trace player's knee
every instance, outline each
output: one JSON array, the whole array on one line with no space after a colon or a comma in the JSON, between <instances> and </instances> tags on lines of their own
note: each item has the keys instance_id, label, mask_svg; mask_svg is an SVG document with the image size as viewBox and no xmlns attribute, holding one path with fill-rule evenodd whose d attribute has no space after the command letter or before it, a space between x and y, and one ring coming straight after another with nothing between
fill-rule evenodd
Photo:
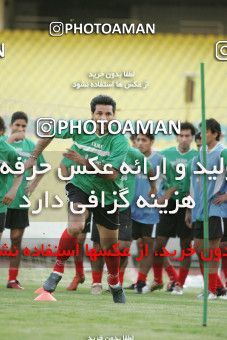
<instances>
[{"instance_id":1,"label":"player's knee","mask_svg":"<svg viewBox=\"0 0 227 340\"><path fill-rule=\"evenodd\" d=\"M114 241L110 242L112 241L107 241L105 240L101 242L101 248L104 250L113 250L113 245L117 243L117 239L114 243Z\"/></svg>"},{"instance_id":2,"label":"player's knee","mask_svg":"<svg viewBox=\"0 0 227 340\"><path fill-rule=\"evenodd\" d=\"M196 254L200 254L200 253L202 249L202 247L197 244L194 244L194 247Z\"/></svg>"},{"instance_id":3,"label":"player's knee","mask_svg":"<svg viewBox=\"0 0 227 340\"><path fill-rule=\"evenodd\" d=\"M209 248L214 250L215 249L219 248L219 244L220 245L218 241L216 240L210 240L209 243Z\"/></svg>"},{"instance_id":4,"label":"player's knee","mask_svg":"<svg viewBox=\"0 0 227 340\"><path fill-rule=\"evenodd\" d=\"M14 245L18 247L22 244L21 243L22 237L20 235L16 234L11 236L11 241L12 245Z\"/></svg>"},{"instance_id":5,"label":"player's knee","mask_svg":"<svg viewBox=\"0 0 227 340\"><path fill-rule=\"evenodd\" d=\"M154 247L154 251L161 252L163 247L166 247L161 243L156 243Z\"/></svg>"},{"instance_id":6,"label":"player's knee","mask_svg":"<svg viewBox=\"0 0 227 340\"><path fill-rule=\"evenodd\" d=\"M76 237L82 232L84 228L84 224L80 223L76 223L78 224L70 224L67 229L68 229L68 231L70 234L71 235L74 237Z\"/></svg>"},{"instance_id":7,"label":"player's knee","mask_svg":"<svg viewBox=\"0 0 227 340\"><path fill-rule=\"evenodd\" d=\"M189 243L182 243L181 246L181 250L184 250L182 249L186 250L190 248L191 248L191 244Z\"/></svg>"},{"instance_id":8,"label":"player's knee","mask_svg":"<svg viewBox=\"0 0 227 340\"><path fill-rule=\"evenodd\" d=\"M162 251L162 248L165 248L168 241L168 239L160 237L157 237L154 241L154 250L157 251Z\"/></svg>"},{"instance_id":9,"label":"player's knee","mask_svg":"<svg viewBox=\"0 0 227 340\"><path fill-rule=\"evenodd\" d=\"M131 242L129 241L120 241L119 244L119 250L121 250L121 251L125 249L126 248L130 248Z\"/></svg>"},{"instance_id":10,"label":"player's knee","mask_svg":"<svg viewBox=\"0 0 227 340\"><path fill-rule=\"evenodd\" d=\"M83 245L85 241L86 237L86 234L84 233L80 233L78 237L78 243L81 245Z\"/></svg>"},{"instance_id":11,"label":"player's knee","mask_svg":"<svg viewBox=\"0 0 227 340\"><path fill-rule=\"evenodd\" d=\"M149 247L151 247L152 246L153 248L153 239L150 237L143 237L143 243L144 247L145 245Z\"/></svg>"},{"instance_id":12,"label":"player's knee","mask_svg":"<svg viewBox=\"0 0 227 340\"><path fill-rule=\"evenodd\" d=\"M120 266L124 268L126 268L128 263L128 257L122 256L120 258Z\"/></svg>"},{"instance_id":13,"label":"player's knee","mask_svg":"<svg viewBox=\"0 0 227 340\"><path fill-rule=\"evenodd\" d=\"M191 239L184 238L180 238L180 245L181 249L184 249L191 248Z\"/></svg>"},{"instance_id":14,"label":"player's knee","mask_svg":"<svg viewBox=\"0 0 227 340\"><path fill-rule=\"evenodd\" d=\"M226 251L227 247L227 243L226 242L222 242L221 244L220 242L220 248L222 252Z\"/></svg>"},{"instance_id":15,"label":"player's knee","mask_svg":"<svg viewBox=\"0 0 227 340\"><path fill-rule=\"evenodd\" d=\"M101 245L101 249L103 250L107 250L111 249L111 245L104 242L102 242Z\"/></svg>"},{"instance_id":16,"label":"player's knee","mask_svg":"<svg viewBox=\"0 0 227 340\"><path fill-rule=\"evenodd\" d=\"M97 250L95 251L99 251L101 248L100 244L96 242L93 242L93 248Z\"/></svg>"}]
</instances>

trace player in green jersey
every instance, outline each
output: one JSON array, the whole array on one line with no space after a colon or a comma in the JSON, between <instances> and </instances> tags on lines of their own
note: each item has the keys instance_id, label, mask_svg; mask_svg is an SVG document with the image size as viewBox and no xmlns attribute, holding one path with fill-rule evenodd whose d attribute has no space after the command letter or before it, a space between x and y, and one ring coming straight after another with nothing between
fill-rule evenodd
<instances>
[{"instance_id":1,"label":"player in green jersey","mask_svg":"<svg viewBox=\"0 0 227 340\"><path fill-rule=\"evenodd\" d=\"M64 131L56 132L55 137L62 138L72 138L74 142L73 151L77 154L77 158L76 162L85 166L88 171L93 169L88 160L93 157L97 157L96 166L103 170L105 164L111 164L112 173L107 175L102 175L76 174L67 186L69 201L73 203L73 210L80 210L78 204L86 205L92 190L94 190L99 203L96 208L90 209L93 213L97 224L100 236L102 248L106 250L112 249L112 245L118 242L119 214L116 210L112 215L107 212L113 209L116 197L112 192L119 191L121 183L119 179L119 169L127 154L128 148L128 140L121 134L114 135L107 132L102 135L98 122L96 132L91 134L86 134L83 130L80 134L75 132L72 135L69 128ZM63 250L71 250L75 248L75 239L85 226L85 222L88 216L88 208L81 214L77 214L73 213L72 209L69 209L69 216L68 227L63 233L59 242L59 252ZM91 115L93 121L103 120L108 121L104 124L107 127L108 122L115 118L116 103L111 97L101 95L94 98L91 102ZM108 281L113 297L114 303L125 303L125 297L123 289L119 284L119 276L118 272L120 259L119 256L105 256L105 260L109 274ZM69 256L58 256L53 271L43 286L46 291L53 292L61 278L64 271L64 264ZM32 156L25 166L30 167L34 164L36 158L45 148L51 141L54 137L48 137L40 140ZM101 203L103 191L105 194L105 202L104 207ZM93 130L93 124L88 124L87 129ZM70 152L66 154L69 156Z\"/></svg>"},{"instance_id":2,"label":"player in green jersey","mask_svg":"<svg viewBox=\"0 0 227 340\"><path fill-rule=\"evenodd\" d=\"M195 132L195 127L190 123L186 122L181 124L181 128L180 133L177 137L177 147L171 147L161 152L166 161L166 173L164 183L164 192L175 187L175 192L168 201L168 206L165 208L168 213L160 215L160 221L157 226L157 237L154 252L161 252L163 247L165 247L170 237L174 237L178 236L180 239L180 245L182 250L189 248L191 244L192 236L192 230L185 224L185 218L186 208L179 208L176 214L169 214L169 211L173 211L176 207L176 198L181 202L183 198L189 195L190 185L190 176L187 169L190 165L193 158L197 155L197 151L190 148ZM183 295L183 286L189 271L191 259L192 258L188 257L180 264L178 279L173 289L172 294ZM162 276L163 262L163 256L154 256L154 262L153 266L154 272L154 280L151 291L163 286ZM184 178L180 180L175 180L179 175L176 170L176 168L179 163L183 163L185 167L185 174Z\"/></svg>"},{"instance_id":3,"label":"player in green jersey","mask_svg":"<svg viewBox=\"0 0 227 340\"><path fill-rule=\"evenodd\" d=\"M0 241L1 239L2 233L4 229L6 213L7 209L7 205L11 203L15 196L22 179L22 175L14 178L11 188L8 184L8 180L9 174L4 174L0 172ZM18 160L18 155L15 149L7 143L4 134L6 129L4 121L0 116L0 165L1 167L3 162L7 164L12 170L15 170L15 165Z\"/></svg>"},{"instance_id":4,"label":"player in green jersey","mask_svg":"<svg viewBox=\"0 0 227 340\"><path fill-rule=\"evenodd\" d=\"M15 198L8 208L6 218L5 227L10 229L11 246L17 248L19 252L18 256L10 258L9 273L7 288L22 289L21 285L17 279L21 256L21 244L25 228L29 226L28 209L26 208L21 208L20 205L25 203L23 197L28 192L31 194L38 184L43 176L42 174L38 174L31 182L27 181L26 177L30 175L30 170L24 173L22 182L18 190ZM16 149L18 156L20 156L22 161L25 161L29 158L35 147L35 144L29 139L25 135L28 122L28 116L23 112L18 111L12 114L10 127L11 133L7 141L9 143ZM41 154L37 161L38 168L41 169L40 163L45 163L45 160ZM11 185L13 180L13 176L9 176L9 185Z\"/></svg>"},{"instance_id":5,"label":"player in green jersey","mask_svg":"<svg viewBox=\"0 0 227 340\"><path fill-rule=\"evenodd\" d=\"M118 242L119 246L119 250L123 252L127 247L129 250L132 240L132 229L131 210L130 206L128 208L120 208L120 222ZM91 290L91 294L100 294L102 291L102 278L104 261L103 261L102 257L98 257L96 261L91 261L92 273L92 278L93 280ZM144 172L145 156L137 149L130 147L127 154L125 162L133 171L136 167L135 164L140 165L141 169L140 174L142 175ZM128 189L129 193L126 196L129 203L131 205L134 198L136 185L136 178L135 174L129 173L121 176L124 183L124 187ZM146 195L149 196L156 191L154 182L150 181L149 177L153 175L151 163L147 162L147 175L144 175L149 183L146 189ZM100 239L99 235L98 230L95 223L93 223L92 234L91 238L93 242L93 246L98 252L100 249ZM128 256L121 256L119 270L120 284L123 285L124 275L128 262ZM148 243L148 248L147 261L149 261L153 249L150 249Z\"/></svg>"},{"instance_id":6,"label":"player in green jersey","mask_svg":"<svg viewBox=\"0 0 227 340\"><path fill-rule=\"evenodd\" d=\"M6 209L6 207L4 212L4 210L2 206L1 205L0 214L0 241L1 239L3 230L4 232L5 218L5 213ZM5 123L2 117L0 117L0 136L1 140L4 140L4 137L3 137L5 133L6 129ZM1 188L5 186L6 188L6 182L5 185L1 185ZM2 197L2 193L1 191L1 195Z\"/></svg>"},{"instance_id":7,"label":"player in green jersey","mask_svg":"<svg viewBox=\"0 0 227 340\"><path fill-rule=\"evenodd\" d=\"M6 129L5 123L2 117L0 117L0 135L1 137L4 136Z\"/></svg>"}]
</instances>

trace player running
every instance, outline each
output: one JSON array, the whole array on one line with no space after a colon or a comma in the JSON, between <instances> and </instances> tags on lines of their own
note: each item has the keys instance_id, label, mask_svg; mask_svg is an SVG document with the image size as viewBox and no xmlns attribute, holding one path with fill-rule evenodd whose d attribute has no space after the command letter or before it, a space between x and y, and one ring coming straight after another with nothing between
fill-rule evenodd
<instances>
[{"instance_id":1,"label":"player running","mask_svg":"<svg viewBox=\"0 0 227 340\"><path fill-rule=\"evenodd\" d=\"M94 190L99 202L97 207L89 210L93 212L95 221L98 227L102 249L112 249L112 245L116 243L118 239L119 217L118 210L111 214L106 213L114 208L114 202L115 198L113 192L120 189L120 183L118 180L119 168L127 155L128 147L128 140L121 134L116 135L108 133L106 124L106 133L101 135L100 124L97 124L96 132L92 134L85 134L83 130L81 134L75 133L71 134L69 128L61 132L57 131L54 137L63 138L72 138L74 142L73 150L63 155L68 158L77 156L76 163L85 166L88 171L93 169L88 160L96 156L98 159L96 166L103 171L105 163L111 165L112 174L102 175L76 174L67 186L69 202L73 202L73 210L82 210L77 206L89 204L88 200L92 190ZM59 252L66 250L74 250L76 239L85 226L85 222L88 217L89 212L87 208L82 214L74 214L69 208L68 221L68 227L63 233L60 239L58 248ZM115 118L116 102L110 97L101 95L94 98L91 102L91 116L94 121L103 120L108 122ZM114 303L125 303L125 295L123 290L119 283L119 276L118 272L120 260L119 256L105 256L105 260L109 274L108 281L113 297ZM53 271L42 287L49 292L53 292L63 275L65 262L69 256L58 256ZM40 140L27 165L28 168L33 165L38 156L52 140L52 136ZM105 205L101 206L102 191L105 193ZM87 128L94 129L91 123Z\"/></svg>"}]
</instances>

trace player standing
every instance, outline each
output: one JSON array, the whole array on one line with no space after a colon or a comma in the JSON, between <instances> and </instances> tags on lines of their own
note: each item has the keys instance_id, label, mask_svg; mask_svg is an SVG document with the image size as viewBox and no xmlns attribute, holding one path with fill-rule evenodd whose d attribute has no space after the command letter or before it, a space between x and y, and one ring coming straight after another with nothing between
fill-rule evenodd
<instances>
[{"instance_id":1,"label":"player standing","mask_svg":"<svg viewBox=\"0 0 227 340\"><path fill-rule=\"evenodd\" d=\"M42 174L38 174L29 184L25 177L30 176L30 171L26 171L23 176L23 180L18 190L15 198L8 208L6 218L5 227L10 229L11 246L17 248L19 252L18 256L10 258L9 272L8 279L7 288L19 289L23 289L18 280L17 279L21 256L21 243L25 228L29 226L28 209L26 208L20 208L20 204L25 204L23 197L28 192L31 194L38 184L43 176ZM35 148L35 144L29 139L25 135L28 122L28 116L23 112L18 111L12 114L10 127L11 129L11 133L7 140L16 150L17 154L21 157L21 161L26 161L30 156ZM45 160L41 154L37 161L39 169L41 163L45 163ZM13 176L9 176L9 185L12 185L13 180Z\"/></svg>"},{"instance_id":2,"label":"player standing","mask_svg":"<svg viewBox=\"0 0 227 340\"><path fill-rule=\"evenodd\" d=\"M7 205L9 205L15 197L20 184L22 179L22 176L15 177L13 181L11 189L8 182L9 175L0 172L0 241L4 230L5 225L5 221L7 209ZM4 135L6 129L4 121L0 116L0 166L2 166L3 162L7 164L12 170L15 170L15 164L17 163L18 159L17 160L18 155L15 149L6 142L6 138Z\"/></svg>"},{"instance_id":3,"label":"player standing","mask_svg":"<svg viewBox=\"0 0 227 340\"><path fill-rule=\"evenodd\" d=\"M222 213L221 217L223 218L223 222L224 230L222 240L221 238L220 248L222 252L222 271L224 275L225 281L225 286L227 289L227 255L226 257L227 251L227 206L226 204L226 209L222 209L221 213ZM223 203L227 204L227 182L225 188L223 188L223 192L219 192L216 196L213 203L219 205ZM217 296L220 295L226 294L226 290L217 286ZM218 282L220 282L219 280L218 278Z\"/></svg>"},{"instance_id":4,"label":"player standing","mask_svg":"<svg viewBox=\"0 0 227 340\"><path fill-rule=\"evenodd\" d=\"M131 210L130 206L127 208L121 208L119 211L119 222L120 222L118 242L119 244L118 249L122 251L127 248L129 249L131 244L132 238L132 229ZM91 261L92 272L93 280L91 291L92 294L97 294L101 293L102 289L101 280L102 280L103 268L104 263L102 257L100 257L95 261ZM127 154L125 162L130 168L130 169L135 170L137 166L141 166L141 173L144 173L145 156L138 150L133 147L130 147ZM129 192L127 196L126 196L129 203L131 204L134 198L135 194L136 180L136 176L131 173L127 173L129 174L122 175L121 178L124 184L124 188L127 188ZM153 175L151 164L147 163L147 174L143 176L147 177L146 197L155 192L156 189L154 181L150 181L149 177ZM120 259L119 276L120 284L123 285L124 275L128 262L128 256L121 256ZM94 243L94 248L98 251L100 247L100 239L98 231L96 226L94 222L92 232L92 240Z\"/></svg>"},{"instance_id":5,"label":"player standing","mask_svg":"<svg viewBox=\"0 0 227 340\"><path fill-rule=\"evenodd\" d=\"M190 166L191 160L197 155L197 151L190 148L195 132L194 126L190 122L181 123L180 133L177 137L177 146L169 148L161 152L161 153L166 160L166 177L164 181L164 190L168 190L174 187L178 193L176 196L174 193L168 201L167 211L173 211L176 206L176 198L181 202L184 197L188 196L190 188L190 178L187 174L187 167ZM162 252L162 247L165 247L170 237L179 237L181 250L185 250L191 246L192 234L192 230L185 224L185 218L186 208L179 208L176 214L162 214L160 217L160 221L157 226L157 235L154 252ZM189 271L191 261L191 257L187 257L181 262L179 270L178 280L171 294L183 295L183 286ZM163 285L162 275L163 265L163 256L154 256L153 271L154 269L154 281L152 287L153 290ZM185 167L186 171L185 170L186 176L181 180L176 180L177 175L176 167L179 163L183 163Z\"/></svg>"},{"instance_id":6,"label":"player standing","mask_svg":"<svg viewBox=\"0 0 227 340\"><path fill-rule=\"evenodd\" d=\"M224 166L224 171L216 176L216 179L208 178L208 221L209 246L208 250L210 258L208 262L208 286L209 294L208 299L212 300L217 298L217 286L219 262L215 257L215 252L220 247L220 243L223 236L223 220L222 216L226 216L227 202L218 199L219 194L225 192L226 188L226 183L227 151L220 142L221 130L221 126L216 120L211 118L206 121L207 160L206 169L212 171L215 166L219 169L221 157L223 158ZM192 222L194 241L194 246L202 264L204 260L201 255L206 256L203 247L204 238L203 231L204 212L203 209L203 176L194 173L198 168L198 162L201 162L203 157L202 150L200 150L200 154L193 159L192 165L191 194L195 201L195 207L192 211ZM227 299L227 295L221 295L220 299ZM190 217L190 211L186 212ZM187 219L189 222L189 218L187 215Z\"/></svg>"}]
</instances>

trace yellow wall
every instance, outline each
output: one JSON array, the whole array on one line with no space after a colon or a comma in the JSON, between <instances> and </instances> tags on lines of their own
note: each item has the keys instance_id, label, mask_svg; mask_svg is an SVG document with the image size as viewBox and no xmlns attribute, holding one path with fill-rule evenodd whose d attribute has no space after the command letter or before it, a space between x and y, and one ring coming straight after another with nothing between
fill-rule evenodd
<instances>
[{"instance_id":1,"label":"yellow wall","mask_svg":"<svg viewBox=\"0 0 227 340\"><path fill-rule=\"evenodd\" d=\"M227 62L217 61L214 57L214 43L225 38L220 36L205 36L158 34L151 36L106 36L100 35L84 36L68 35L60 37L50 37L47 32L33 31L1 31L1 41L5 43L6 49L6 57L0 61L1 87L0 111L5 115L19 109L28 112L32 117L47 116L84 118L89 116L89 103L91 98L100 93L106 93L112 96L117 100L119 111L119 118L128 119L183 119L187 118L195 121L199 121L200 107L199 62L204 61L206 65L206 93L207 113L218 119L223 123L227 122L226 108L227 104ZM147 90L97 89L85 89L75 90L70 85L75 81L89 81L88 72L97 72L124 71L129 70L136 72L134 80L150 82L150 86ZM195 102L188 108L184 101L185 74L194 73L196 77Z\"/></svg>"}]
</instances>

